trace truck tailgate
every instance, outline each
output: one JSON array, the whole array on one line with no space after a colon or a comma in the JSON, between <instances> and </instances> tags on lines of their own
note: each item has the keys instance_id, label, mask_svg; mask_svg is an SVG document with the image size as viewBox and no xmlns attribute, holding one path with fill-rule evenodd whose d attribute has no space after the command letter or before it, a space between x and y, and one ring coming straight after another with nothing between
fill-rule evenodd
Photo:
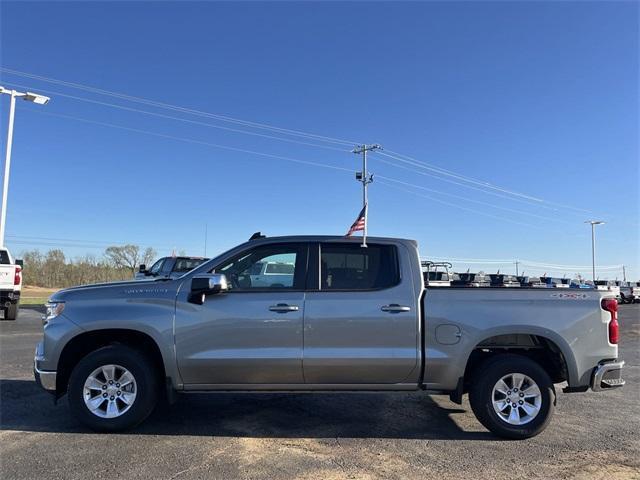
<instances>
[{"instance_id":1,"label":"truck tailgate","mask_svg":"<svg viewBox=\"0 0 640 480\"><path fill-rule=\"evenodd\" d=\"M0 265L0 290L13 290L14 286L15 269L15 265Z\"/></svg>"}]
</instances>

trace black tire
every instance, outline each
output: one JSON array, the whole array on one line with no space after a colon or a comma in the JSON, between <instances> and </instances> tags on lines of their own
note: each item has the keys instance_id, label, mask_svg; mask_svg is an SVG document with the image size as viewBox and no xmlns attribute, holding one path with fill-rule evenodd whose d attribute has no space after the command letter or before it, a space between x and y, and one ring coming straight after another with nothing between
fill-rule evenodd
<instances>
[{"instance_id":1,"label":"black tire","mask_svg":"<svg viewBox=\"0 0 640 480\"><path fill-rule=\"evenodd\" d=\"M96 431L111 432L126 430L134 427L146 419L152 412L160 395L158 376L152 364L146 356L135 350L122 345L111 345L97 350L90 353L80 360L73 370L69 380L67 395L71 411L83 424ZM100 367L109 364L117 365L125 368L133 375L136 385L136 396L129 409L116 418L103 418L91 412L84 401L84 384L90 374Z\"/></svg>"},{"instance_id":2,"label":"black tire","mask_svg":"<svg viewBox=\"0 0 640 480\"><path fill-rule=\"evenodd\" d=\"M512 354L501 354L486 361L474 375L474 380L469 392L469 399L473 412L480 423L497 436L510 439L524 439L532 437L542 432L551 420L555 407L555 393L552 381L544 369L536 362L526 357ZM532 379L538 386L541 396L541 403L537 415L527 423L520 425L514 425L509 423L500 416L493 407L493 390L499 380L508 375L515 373L524 374Z\"/></svg>"},{"instance_id":3,"label":"black tire","mask_svg":"<svg viewBox=\"0 0 640 480\"><path fill-rule=\"evenodd\" d=\"M4 320L16 320L18 315L19 310L19 306L18 303L12 303L7 307L3 309L4 313Z\"/></svg>"}]
</instances>

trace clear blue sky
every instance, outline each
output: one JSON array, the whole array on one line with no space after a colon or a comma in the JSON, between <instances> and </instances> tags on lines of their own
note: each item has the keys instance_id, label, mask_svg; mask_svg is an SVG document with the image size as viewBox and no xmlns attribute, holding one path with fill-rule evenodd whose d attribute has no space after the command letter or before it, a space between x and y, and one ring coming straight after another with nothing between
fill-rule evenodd
<instances>
[{"instance_id":1,"label":"clear blue sky","mask_svg":"<svg viewBox=\"0 0 640 480\"><path fill-rule=\"evenodd\" d=\"M608 222L598 229L598 264L626 264L634 278L640 277L638 266L638 102L638 2L356 3L249 3L1 2L1 65L5 68L232 117L346 140L381 143L387 150L543 200L528 202L521 197L497 196L422 174L431 171L405 164L403 169L381 161L399 162L388 157L371 155L371 172L397 181L376 179L370 189L370 234L417 238L424 256L472 259L524 259L563 265L590 265L590 233L583 221L594 217ZM51 93L52 102L44 107L18 101L6 242L15 251L61 245L68 255L101 254L105 244L130 242L154 247L163 255L174 247L192 254L203 254L204 230L208 224L208 255L222 251L260 230L268 234L344 234L360 209L361 191L352 173L95 124L48 114L72 117L355 170L360 166L349 145L315 142L345 150L339 151L297 144L80 101ZM0 79L5 86L23 85L44 93L49 91L262 134L275 133L162 109L3 72ZM3 149L8 101L3 97L1 134ZM443 192L449 197L403 185L398 181ZM573 275L578 269L548 273Z\"/></svg>"}]
</instances>

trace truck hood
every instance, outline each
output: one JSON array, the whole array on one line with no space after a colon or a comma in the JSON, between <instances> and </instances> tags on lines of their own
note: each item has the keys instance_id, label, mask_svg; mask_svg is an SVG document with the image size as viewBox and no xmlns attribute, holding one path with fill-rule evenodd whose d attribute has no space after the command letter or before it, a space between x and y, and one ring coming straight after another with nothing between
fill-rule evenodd
<instances>
[{"instance_id":1,"label":"truck hood","mask_svg":"<svg viewBox=\"0 0 640 480\"><path fill-rule=\"evenodd\" d=\"M169 279L164 280L153 280L143 281L137 280L101 283L82 285L68 288L57 291L49 298L49 302L58 302L63 301L80 296L91 295L102 297L111 296L120 296L124 292L148 293L152 297L155 291L166 291L169 289L177 290L179 283Z\"/></svg>"}]
</instances>

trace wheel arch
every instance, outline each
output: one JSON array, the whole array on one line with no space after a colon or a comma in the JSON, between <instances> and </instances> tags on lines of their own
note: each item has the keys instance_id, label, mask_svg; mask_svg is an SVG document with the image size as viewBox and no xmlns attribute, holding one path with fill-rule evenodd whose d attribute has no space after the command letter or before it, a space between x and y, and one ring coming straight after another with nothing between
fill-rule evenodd
<instances>
[{"instance_id":1,"label":"wheel arch","mask_svg":"<svg viewBox=\"0 0 640 480\"><path fill-rule=\"evenodd\" d=\"M463 377L464 391L467 391L467 386L482 363L488 359L502 353L516 353L531 358L541 365L556 384L566 380L570 386L575 385L579 380L577 364L572 350L566 340L556 333L545 329L531 326L514 329L495 329L484 332L481 340L474 344L467 354Z\"/></svg>"},{"instance_id":2,"label":"wheel arch","mask_svg":"<svg viewBox=\"0 0 640 480\"><path fill-rule=\"evenodd\" d=\"M66 393L69 379L74 368L80 360L88 354L100 348L112 345L125 345L146 355L151 361L159 376L159 381L164 382L167 375L166 362L158 343L151 335L140 330L121 328L110 328L85 331L71 338L64 346L59 357L56 380L56 397L58 398Z\"/></svg>"}]
</instances>

